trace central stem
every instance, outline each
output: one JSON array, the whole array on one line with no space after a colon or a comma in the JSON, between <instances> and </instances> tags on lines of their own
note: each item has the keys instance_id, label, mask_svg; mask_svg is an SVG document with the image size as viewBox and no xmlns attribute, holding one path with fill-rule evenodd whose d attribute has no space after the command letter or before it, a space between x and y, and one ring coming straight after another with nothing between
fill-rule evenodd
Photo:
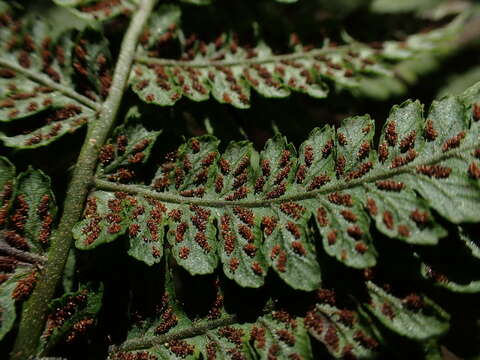
<instances>
[{"instance_id":1,"label":"central stem","mask_svg":"<svg viewBox=\"0 0 480 360\"><path fill-rule=\"evenodd\" d=\"M127 82L134 56L139 36L152 10L156 0L141 0L138 9L132 18L128 29L123 39L111 86L108 97L101 107L98 117L95 122L91 123L85 140L78 158L72 178L66 193L64 210L57 229L53 232L47 263L41 274L39 281L29 299L24 305L17 338L11 355L11 359L27 359L36 354L40 337L44 328L47 310L63 271L72 243L71 228L79 220L95 168L100 148L105 142L110 131L113 127Z\"/></svg>"}]
</instances>

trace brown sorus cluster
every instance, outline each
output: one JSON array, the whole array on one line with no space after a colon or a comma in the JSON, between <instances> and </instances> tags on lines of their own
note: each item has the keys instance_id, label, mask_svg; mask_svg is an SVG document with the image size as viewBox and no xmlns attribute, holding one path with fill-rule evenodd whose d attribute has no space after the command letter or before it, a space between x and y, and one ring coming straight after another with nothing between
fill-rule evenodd
<instances>
[{"instance_id":1,"label":"brown sorus cluster","mask_svg":"<svg viewBox=\"0 0 480 360\"><path fill-rule=\"evenodd\" d=\"M385 211L383 214L383 222L388 229L392 230L394 227L394 223L393 214L389 211Z\"/></svg>"},{"instance_id":2,"label":"brown sorus cluster","mask_svg":"<svg viewBox=\"0 0 480 360\"><path fill-rule=\"evenodd\" d=\"M81 6L80 9L81 11L91 13L99 12L103 12L106 16L110 15L114 7L121 5L121 0L102 0L98 2L87 6Z\"/></svg>"},{"instance_id":3,"label":"brown sorus cluster","mask_svg":"<svg viewBox=\"0 0 480 360\"><path fill-rule=\"evenodd\" d=\"M215 192L220 194L223 189L224 183L224 179L223 175L219 174L218 174L215 179L214 185L215 187Z\"/></svg>"},{"instance_id":4,"label":"brown sorus cluster","mask_svg":"<svg viewBox=\"0 0 480 360\"><path fill-rule=\"evenodd\" d=\"M429 222L430 218L428 211L422 211L418 209L415 209L415 210L411 212L410 217L418 225L425 225Z\"/></svg>"},{"instance_id":5,"label":"brown sorus cluster","mask_svg":"<svg viewBox=\"0 0 480 360\"><path fill-rule=\"evenodd\" d=\"M34 269L31 273L24 278L18 281L14 290L12 294L12 298L16 301L23 301L29 296L33 289L38 279L38 275L36 271Z\"/></svg>"},{"instance_id":6,"label":"brown sorus cluster","mask_svg":"<svg viewBox=\"0 0 480 360\"><path fill-rule=\"evenodd\" d=\"M67 336L66 341L67 343L71 343L75 341L79 336L84 335L89 327L94 323L94 319L92 318L87 318L79 321L74 324L71 332Z\"/></svg>"},{"instance_id":7,"label":"brown sorus cluster","mask_svg":"<svg viewBox=\"0 0 480 360\"><path fill-rule=\"evenodd\" d=\"M253 233L249 227L243 224L239 224L238 229L239 234L246 240L250 243L254 241L255 238Z\"/></svg>"},{"instance_id":8,"label":"brown sorus cluster","mask_svg":"<svg viewBox=\"0 0 480 360\"><path fill-rule=\"evenodd\" d=\"M238 258L236 257L232 257L229 263L230 270L233 272L235 272L238 267L240 262Z\"/></svg>"},{"instance_id":9,"label":"brown sorus cluster","mask_svg":"<svg viewBox=\"0 0 480 360\"><path fill-rule=\"evenodd\" d=\"M340 322L349 327L351 327L354 325L355 321L355 314L354 312L349 310L344 309L337 312Z\"/></svg>"},{"instance_id":10,"label":"brown sorus cluster","mask_svg":"<svg viewBox=\"0 0 480 360\"><path fill-rule=\"evenodd\" d=\"M393 159L390 168L395 168L406 165L414 160L418 154L416 150L410 149L405 156L397 156Z\"/></svg>"},{"instance_id":11,"label":"brown sorus cluster","mask_svg":"<svg viewBox=\"0 0 480 360\"><path fill-rule=\"evenodd\" d=\"M413 130L401 140L399 146L402 153L403 151L403 153L413 148L415 144L416 136L417 135L415 130Z\"/></svg>"},{"instance_id":12,"label":"brown sorus cluster","mask_svg":"<svg viewBox=\"0 0 480 360\"><path fill-rule=\"evenodd\" d=\"M155 356L146 351L139 351L135 352L114 352L111 356L112 360L155 360L159 359Z\"/></svg>"},{"instance_id":13,"label":"brown sorus cluster","mask_svg":"<svg viewBox=\"0 0 480 360\"><path fill-rule=\"evenodd\" d=\"M324 185L330 181L330 177L327 175L321 175L314 177L314 178L308 187L308 191L311 191L319 188Z\"/></svg>"},{"instance_id":14,"label":"brown sorus cluster","mask_svg":"<svg viewBox=\"0 0 480 360\"><path fill-rule=\"evenodd\" d=\"M265 328L261 327L253 326L250 333L250 336L254 342L256 348L263 349L265 346L266 341L265 336L266 331Z\"/></svg>"},{"instance_id":15,"label":"brown sorus cluster","mask_svg":"<svg viewBox=\"0 0 480 360\"><path fill-rule=\"evenodd\" d=\"M29 206L25 199L25 195L21 194L16 197L14 207L14 211L10 218L10 222L15 230L21 233L23 232L28 216Z\"/></svg>"},{"instance_id":16,"label":"brown sorus cluster","mask_svg":"<svg viewBox=\"0 0 480 360\"><path fill-rule=\"evenodd\" d=\"M446 283L449 281L446 275L443 274L434 270L429 266L427 266L426 273L427 277L441 283Z\"/></svg>"},{"instance_id":17,"label":"brown sorus cluster","mask_svg":"<svg viewBox=\"0 0 480 360\"><path fill-rule=\"evenodd\" d=\"M307 145L305 148L304 157L305 164L308 168L309 167L312 165L314 158L313 148L311 145Z\"/></svg>"},{"instance_id":18,"label":"brown sorus cluster","mask_svg":"<svg viewBox=\"0 0 480 360\"><path fill-rule=\"evenodd\" d=\"M434 128L432 120L427 120L426 122L424 134L426 139L429 141L433 141L437 138L438 134L438 131Z\"/></svg>"},{"instance_id":19,"label":"brown sorus cluster","mask_svg":"<svg viewBox=\"0 0 480 360\"><path fill-rule=\"evenodd\" d=\"M306 327L312 331L319 335L323 333L324 327L323 319L317 312L313 311L309 311L306 315L304 321Z\"/></svg>"},{"instance_id":20,"label":"brown sorus cluster","mask_svg":"<svg viewBox=\"0 0 480 360\"><path fill-rule=\"evenodd\" d=\"M368 349L373 350L377 349L379 347L379 343L374 339L366 335L363 331L360 330L354 333L353 339L358 342L364 347Z\"/></svg>"},{"instance_id":21,"label":"brown sorus cluster","mask_svg":"<svg viewBox=\"0 0 480 360\"><path fill-rule=\"evenodd\" d=\"M7 181L4 185L3 189L0 193L0 226L4 224L5 224L7 218L10 199L12 195L13 191L12 181Z\"/></svg>"},{"instance_id":22,"label":"brown sorus cluster","mask_svg":"<svg viewBox=\"0 0 480 360\"><path fill-rule=\"evenodd\" d=\"M216 319L220 317L221 315L222 310L224 302L224 298L222 294L218 292L215 300L212 306L207 315L208 320L209 319Z\"/></svg>"},{"instance_id":23,"label":"brown sorus cluster","mask_svg":"<svg viewBox=\"0 0 480 360\"><path fill-rule=\"evenodd\" d=\"M190 253L190 249L189 248L184 246L185 247L181 247L179 251L179 257L184 260L186 260L188 257ZM177 229L177 234L179 234L178 231ZM177 239L178 241L178 238Z\"/></svg>"},{"instance_id":24,"label":"brown sorus cluster","mask_svg":"<svg viewBox=\"0 0 480 360\"><path fill-rule=\"evenodd\" d=\"M331 322L329 325L328 323L328 328L326 333L325 336L325 341L326 345L334 351L338 351L339 345L339 339L336 328L335 327Z\"/></svg>"},{"instance_id":25,"label":"brown sorus cluster","mask_svg":"<svg viewBox=\"0 0 480 360\"><path fill-rule=\"evenodd\" d=\"M266 194L266 199L274 199L279 197L285 194L286 190L286 183L284 182L274 187L273 190Z\"/></svg>"},{"instance_id":26,"label":"brown sorus cluster","mask_svg":"<svg viewBox=\"0 0 480 360\"><path fill-rule=\"evenodd\" d=\"M183 340L173 340L169 342L166 345L169 349L172 352L176 355L182 358L184 358L194 353L195 347L194 345L190 344Z\"/></svg>"},{"instance_id":27,"label":"brown sorus cluster","mask_svg":"<svg viewBox=\"0 0 480 360\"><path fill-rule=\"evenodd\" d=\"M228 255L229 255L234 251L235 247L236 238L232 231L230 227L230 223L231 219L229 215L223 215L220 220L220 232L222 237L224 241L224 247L227 254Z\"/></svg>"},{"instance_id":28,"label":"brown sorus cluster","mask_svg":"<svg viewBox=\"0 0 480 360\"><path fill-rule=\"evenodd\" d=\"M215 360L216 358L216 354L218 346L216 342L212 341L211 341L206 344L207 360Z\"/></svg>"},{"instance_id":29,"label":"brown sorus cluster","mask_svg":"<svg viewBox=\"0 0 480 360\"><path fill-rule=\"evenodd\" d=\"M347 145L347 139L345 135L343 133L339 132L337 134L338 141L341 146L343 146Z\"/></svg>"},{"instance_id":30,"label":"brown sorus cluster","mask_svg":"<svg viewBox=\"0 0 480 360\"><path fill-rule=\"evenodd\" d=\"M327 240L329 245L334 245L336 242L337 237L336 233L337 233L335 229L332 229L327 235Z\"/></svg>"},{"instance_id":31,"label":"brown sorus cluster","mask_svg":"<svg viewBox=\"0 0 480 360\"><path fill-rule=\"evenodd\" d=\"M352 237L357 240L361 238L363 234L363 232L359 226L357 225L352 225L348 227L347 228L347 233Z\"/></svg>"},{"instance_id":32,"label":"brown sorus cluster","mask_svg":"<svg viewBox=\"0 0 480 360\"><path fill-rule=\"evenodd\" d=\"M331 140L328 140L322 150L322 154L324 158L327 158L331 153L331 151L334 145L333 140L329 139Z\"/></svg>"},{"instance_id":33,"label":"brown sorus cluster","mask_svg":"<svg viewBox=\"0 0 480 360\"><path fill-rule=\"evenodd\" d=\"M218 164L222 173L222 174L227 175L230 171L230 165L229 161L223 158L221 158L218 162Z\"/></svg>"},{"instance_id":34,"label":"brown sorus cluster","mask_svg":"<svg viewBox=\"0 0 480 360\"><path fill-rule=\"evenodd\" d=\"M261 193L263 190L263 186L265 185L266 181L265 177L263 176L259 176L256 181L254 186L255 190L255 194Z\"/></svg>"},{"instance_id":35,"label":"brown sorus cluster","mask_svg":"<svg viewBox=\"0 0 480 360\"><path fill-rule=\"evenodd\" d=\"M276 263L275 265L278 271L283 272L287 271L286 270L287 260L287 256L286 252L280 249L279 250ZM272 250L272 256L273 254L273 248Z\"/></svg>"},{"instance_id":36,"label":"brown sorus cluster","mask_svg":"<svg viewBox=\"0 0 480 360\"><path fill-rule=\"evenodd\" d=\"M440 179L448 178L452 171L452 168L442 166L438 165L421 165L416 168L417 172L432 177Z\"/></svg>"},{"instance_id":37,"label":"brown sorus cluster","mask_svg":"<svg viewBox=\"0 0 480 360\"><path fill-rule=\"evenodd\" d=\"M399 225L397 230L398 230L399 235L403 236L404 237L409 237L411 234L409 227L407 225L401 224L403 225Z\"/></svg>"},{"instance_id":38,"label":"brown sorus cluster","mask_svg":"<svg viewBox=\"0 0 480 360\"><path fill-rule=\"evenodd\" d=\"M462 132L460 132L455 136L451 138L446 140L442 146L442 150L445 152L458 147L463 139L465 138L466 134L463 130Z\"/></svg>"},{"instance_id":39,"label":"brown sorus cluster","mask_svg":"<svg viewBox=\"0 0 480 360\"><path fill-rule=\"evenodd\" d=\"M270 176L271 170L270 164L269 160L265 159L264 158L261 162L262 174L266 177Z\"/></svg>"},{"instance_id":40,"label":"brown sorus cluster","mask_svg":"<svg viewBox=\"0 0 480 360\"><path fill-rule=\"evenodd\" d=\"M183 236L184 236L186 232L188 227L187 223L183 222L177 226L177 229L175 233L175 240L178 244L179 243L183 241Z\"/></svg>"},{"instance_id":41,"label":"brown sorus cluster","mask_svg":"<svg viewBox=\"0 0 480 360\"><path fill-rule=\"evenodd\" d=\"M379 146L378 152L379 154L379 159L381 163L385 162L388 157L389 153L388 146L386 142L382 142Z\"/></svg>"},{"instance_id":42,"label":"brown sorus cluster","mask_svg":"<svg viewBox=\"0 0 480 360\"><path fill-rule=\"evenodd\" d=\"M393 319L394 319L396 315L395 314L394 310L390 304L386 303L384 303L381 308L381 310L382 314L383 314L392 320Z\"/></svg>"},{"instance_id":43,"label":"brown sorus cluster","mask_svg":"<svg viewBox=\"0 0 480 360\"><path fill-rule=\"evenodd\" d=\"M360 165L357 170L352 171L347 174L346 179L347 181L363 177L364 175L370 171L373 167L373 163L370 161L360 164Z\"/></svg>"},{"instance_id":44,"label":"brown sorus cluster","mask_svg":"<svg viewBox=\"0 0 480 360\"><path fill-rule=\"evenodd\" d=\"M295 252L296 253L301 256L306 256L307 253L303 245L300 241L294 240L291 244L292 247Z\"/></svg>"},{"instance_id":45,"label":"brown sorus cluster","mask_svg":"<svg viewBox=\"0 0 480 360\"><path fill-rule=\"evenodd\" d=\"M409 309L413 311L417 311L423 308L425 304L423 299L420 295L413 293L405 297L402 301L403 305Z\"/></svg>"},{"instance_id":46,"label":"brown sorus cluster","mask_svg":"<svg viewBox=\"0 0 480 360\"><path fill-rule=\"evenodd\" d=\"M344 156L342 155L341 155L337 157L335 165L335 169L336 171L337 177L341 177L343 175L346 163L346 160Z\"/></svg>"},{"instance_id":47,"label":"brown sorus cluster","mask_svg":"<svg viewBox=\"0 0 480 360\"><path fill-rule=\"evenodd\" d=\"M403 182L399 182L391 180L385 180L381 181L378 181L375 183L376 187L382 190L393 191L399 192L405 188L405 184Z\"/></svg>"},{"instance_id":48,"label":"brown sorus cluster","mask_svg":"<svg viewBox=\"0 0 480 360\"><path fill-rule=\"evenodd\" d=\"M247 255L248 256L252 258L255 256L257 249L257 248L254 244L248 243L243 248L244 251Z\"/></svg>"},{"instance_id":49,"label":"brown sorus cluster","mask_svg":"<svg viewBox=\"0 0 480 360\"><path fill-rule=\"evenodd\" d=\"M242 222L250 226L254 226L254 212L249 209L238 206L234 206L233 209L234 214L237 215Z\"/></svg>"},{"instance_id":50,"label":"brown sorus cluster","mask_svg":"<svg viewBox=\"0 0 480 360\"><path fill-rule=\"evenodd\" d=\"M320 302L328 304L332 306L335 306L336 302L336 295L334 290L328 289L319 289L316 294L317 297Z\"/></svg>"},{"instance_id":51,"label":"brown sorus cluster","mask_svg":"<svg viewBox=\"0 0 480 360\"><path fill-rule=\"evenodd\" d=\"M305 180L307 168L305 164L301 164L298 168L295 176L296 178L296 182L300 184Z\"/></svg>"},{"instance_id":52,"label":"brown sorus cluster","mask_svg":"<svg viewBox=\"0 0 480 360\"><path fill-rule=\"evenodd\" d=\"M277 310L271 313L274 319L278 321L283 323L293 329L297 328L297 324L295 318L288 313L287 311L283 310Z\"/></svg>"},{"instance_id":53,"label":"brown sorus cluster","mask_svg":"<svg viewBox=\"0 0 480 360\"><path fill-rule=\"evenodd\" d=\"M362 143L357 153L357 157L359 160L363 160L364 159L368 156L370 149L370 142L368 141L366 141Z\"/></svg>"},{"instance_id":54,"label":"brown sorus cluster","mask_svg":"<svg viewBox=\"0 0 480 360\"><path fill-rule=\"evenodd\" d=\"M16 248L21 250L28 251L30 247L29 246L27 240L22 236L14 231L8 230L4 232L5 240L8 244Z\"/></svg>"},{"instance_id":55,"label":"brown sorus cluster","mask_svg":"<svg viewBox=\"0 0 480 360\"><path fill-rule=\"evenodd\" d=\"M303 214L305 213L306 209L306 208L299 204L294 202L285 202L280 204L280 207L281 211L296 220L300 219Z\"/></svg>"},{"instance_id":56,"label":"brown sorus cluster","mask_svg":"<svg viewBox=\"0 0 480 360\"><path fill-rule=\"evenodd\" d=\"M324 227L328 225L329 221L328 222L327 212L325 208L323 207L319 207L317 210L317 214L316 216L318 223L321 227Z\"/></svg>"},{"instance_id":57,"label":"brown sorus cluster","mask_svg":"<svg viewBox=\"0 0 480 360\"><path fill-rule=\"evenodd\" d=\"M376 216L378 212L378 208L376 204L375 200L369 197L368 199L367 197L367 209L372 216Z\"/></svg>"},{"instance_id":58,"label":"brown sorus cluster","mask_svg":"<svg viewBox=\"0 0 480 360\"><path fill-rule=\"evenodd\" d=\"M328 197L328 200L332 203L337 205L341 205L349 207L353 206L353 200L350 194L344 194L337 192L333 192L335 193L331 193Z\"/></svg>"},{"instance_id":59,"label":"brown sorus cluster","mask_svg":"<svg viewBox=\"0 0 480 360\"><path fill-rule=\"evenodd\" d=\"M300 239L302 234L299 226L292 222L293 221L288 221L286 225L286 229L293 235L295 239Z\"/></svg>"},{"instance_id":60,"label":"brown sorus cluster","mask_svg":"<svg viewBox=\"0 0 480 360\"><path fill-rule=\"evenodd\" d=\"M355 249L358 253L363 254L367 252L368 250L368 248L366 244L362 242L357 242L355 245Z\"/></svg>"},{"instance_id":61,"label":"brown sorus cluster","mask_svg":"<svg viewBox=\"0 0 480 360\"><path fill-rule=\"evenodd\" d=\"M225 197L225 200L230 201L234 201L242 199L246 197L247 197L249 191L247 187L246 186L242 186L236 190L231 194Z\"/></svg>"},{"instance_id":62,"label":"brown sorus cluster","mask_svg":"<svg viewBox=\"0 0 480 360\"><path fill-rule=\"evenodd\" d=\"M480 179L480 168L475 161L469 164L468 170L469 176L474 179Z\"/></svg>"},{"instance_id":63,"label":"brown sorus cluster","mask_svg":"<svg viewBox=\"0 0 480 360\"><path fill-rule=\"evenodd\" d=\"M387 124L385 132L385 137L388 144L388 145L393 146L395 146L397 142L398 134L397 136L396 123L393 121L391 121Z\"/></svg>"},{"instance_id":64,"label":"brown sorus cluster","mask_svg":"<svg viewBox=\"0 0 480 360\"><path fill-rule=\"evenodd\" d=\"M222 336L234 344L239 345L242 343L242 337L244 333L242 329L234 329L236 328L229 326L227 326L222 328L217 332Z\"/></svg>"},{"instance_id":65,"label":"brown sorus cluster","mask_svg":"<svg viewBox=\"0 0 480 360\"><path fill-rule=\"evenodd\" d=\"M276 226L277 222L277 219L273 217L268 217L266 216L262 218L262 220L261 225L264 232L267 236L271 235Z\"/></svg>"},{"instance_id":66,"label":"brown sorus cluster","mask_svg":"<svg viewBox=\"0 0 480 360\"><path fill-rule=\"evenodd\" d=\"M340 213L343 217L343 218L349 222L356 222L357 220L357 215L351 211L347 209L343 209L345 210L341 210Z\"/></svg>"},{"instance_id":67,"label":"brown sorus cluster","mask_svg":"<svg viewBox=\"0 0 480 360\"><path fill-rule=\"evenodd\" d=\"M43 245L47 245L51 232L51 227L53 222L53 218L49 211L50 196L48 194L44 194L38 206L37 213L42 223L39 236L39 240Z\"/></svg>"},{"instance_id":68,"label":"brown sorus cluster","mask_svg":"<svg viewBox=\"0 0 480 360\"><path fill-rule=\"evenodd\" d=\"M294 346L296 341L294 334L289 331L285 329L280 329L276 331L276 334L280 340L289 346Z\"/></svg>"},{"instance_id":69,"label":"brown sorus cluster","mask_svg":"<svg viewBox=\"0 0 480 360\"><path fill-rule=\"evenodd\" d=\"M154 333L157 335L163 334L167 332L172 328L177 325L178 321L177 317L174 313L172 307L168 307L164 312L162 315L162 322L155 328Z\"/></svg>"},{"instance_id":70,"label":"brown sorus cluster","mask_svg":"<svg viewBox=\"0 0 480 360\"><path fill-rule=\"evenodd\" d=\"M261 266L258 262L253 262L251 268L254 273L259 276L263 275L263 270Z\"/></svg>"}]
</instances>

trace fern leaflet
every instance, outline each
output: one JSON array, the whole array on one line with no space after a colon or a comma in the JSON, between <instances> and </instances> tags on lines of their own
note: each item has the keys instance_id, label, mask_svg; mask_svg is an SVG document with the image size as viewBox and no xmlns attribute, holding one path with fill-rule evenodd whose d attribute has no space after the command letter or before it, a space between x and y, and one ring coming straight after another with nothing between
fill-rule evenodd
<instances>
[{"instance_id":1,"label":"fern leaflet","mask_svg":"<svg viewBox=\"0 0 480 360\"><path fill-rule=\"evenodd\" d=\"M450 97L434 103L425 119L420 102L409 101L393 108L382 131L377 152L373 148L374 121L367 116L348 117L337 131L329 126L314 130L297 152L281 135L271 139L259 155L247 142L231 143L222 155L218 151L218 140L211 136L189 139L159 169L149 185L118 183L133 181L134 172L131 167L137 160L146 158L142 151L150 142L132 144L138 151L130 157L130 164L109 174L105 169L123 150L128 137L118 138L105 149L116 149L98 171L95 191L90 195L84 219L73 229L78 248L89 249L113 240L127 232L131 243L130 254L150 264L160 261L164 227L176 261L192 274L212 273L220 260L225 274L242 286L260 287L270 266L287 283L296 289L311 290L319 286L321 273L317 259L310 219L314 218L326 252L348 266L356 268L375 266L377 255L370 232L370 220L385 235L411 244L433 245L448 232L433 219L432 208L452 223L479 221L479 189L478 85L460 97ZM115 174L130 174L122 178Z\"/></svg>"}]
</instances>

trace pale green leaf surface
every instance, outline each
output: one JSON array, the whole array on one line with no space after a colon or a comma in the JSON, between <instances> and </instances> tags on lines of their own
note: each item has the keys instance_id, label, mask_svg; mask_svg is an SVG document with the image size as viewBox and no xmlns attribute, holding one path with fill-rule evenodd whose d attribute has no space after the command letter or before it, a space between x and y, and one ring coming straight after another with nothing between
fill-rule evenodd
<instances>
[{"instance_id":1,"label":"pale green leaf surface","mask_svg":"<svg viewBox=\"0 0 480 360\"><path fill-rule=\"evenodd\" d=\"M408 302L398 298L388 293L372 282L368 281L367 286L371 300L367 307L386 327L399 334L408 338L421 341L440 336L446 333L449 328L449 315L431 300L424 296L418 295L422 297L423 306L418 309L410 307Z\"/></svg>"}]
</instances>

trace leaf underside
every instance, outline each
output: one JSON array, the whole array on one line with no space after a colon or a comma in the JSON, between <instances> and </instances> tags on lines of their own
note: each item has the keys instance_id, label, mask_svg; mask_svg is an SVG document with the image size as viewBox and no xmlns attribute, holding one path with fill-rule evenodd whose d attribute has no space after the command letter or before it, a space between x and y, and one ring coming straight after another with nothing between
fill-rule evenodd
<instances>
[{"instance_id":1,"label":"leaf underside","mask_svg":"<svg viewBox=\"0 0 480 360\"><path fill-rule=\"evenodd\" d=\"M212 97L220 103L227 103L239 108L249 108L252 89L263 96L271 98L285 98L293 92L304 93L316 98L324 98L328 96L330 82L341 88L355 88L363 77L391 77L392 62L410 58L416 54L435 49L449 40L463 20L459 18L445 27L434 30L426 34L412 35L402 42L390 41L370 46L346 37L347 43L341 46L326 41L321 48L312 48L295 41L290 54L276 55L268 45L261 41L253 47L239 45L233 36L223 34L213 43L208 44L200 40L182 41L181 46L182 53L179 59L169 59L161 58L162 48L183 36L179 27L181 14L179 8L172 6L163 6L151 17L149 25L143 32L130 80L133 89L143 101L163 106L172 106L183 97L196 101L204 101Z\"/></svg>"},{"instance_id":2,"label":"leaf underside","mask_svg":"<svg viewBox=\"0 0 480 360\"><path fill-rule=\"evenodd\" d=\"M42 172L37 170L29 169L15 177L15 167L6 159L0 156L0 245L3 250L0 256L0 340L12 329L16 316L15 303L25 300L30 294L36 282L38 275L36 266L45 253L48 247L53 223L57 210L53 194L50 189L50 179Z\"/></svg>"},{"instance_id":3,"label":"leaf underside","mask_svg":"<svg viewBox=\"0 0 480 360\"><path fill-rule=\"evenodd\" d=\"M0 137L6 146L20 148L34 148L48 144L67 134L75 131L96 117L97 103L107 95L111 80L110 65L111 59L108 42L92 29L81 32L70 30L52 37L52 27L43 19L34 16L18 14L4 2L0 2L0 13L2 25L0 35L0 122L6 123L5 128L11 122L25 122L30 119L34 119L35 125L31 125L19 134L7 129L0 132Z\"/></svg>"},{"instance_id":4,"label":"leaf underside","mask_svg":"<svg viewBox=\"0 0 480 360\"><path fill-rule=\"evenodd\" d=\"M379 321L395 332L418 341L426 337L431 341L444 334L448 329L449 316L437 305L421 294L411 294L403 298L399 298L387 293L372 282L364 283L372 299L367 305L356 301L346 307L337 305L337 296L334 290L319 289L310 310L302 317L294 316L284 309L278 308L265 308L264 313L254 321L245 322L227 313L224 307L224 297L221 291L221 283L216 280L214 284L217 289L217 295L205 317L191 320L182 308L181 303L175 292L171 276L167 270L165 291L153 317L137 315L124 343L110 353L109 360L131 359L217 359L313 359L311 339L319 341L334 358L349 359L373 359L380 355L388 346L379 329Z\"/></svg>"},{"instance_id":5,"label":"leaf underside","mask_svg":"<svg viewBox=\"0 0 480 360\"><path fill-rule=\"evenodd\" d=\"M257 153L249 142L232 142L222 154L218 150L219 141L211 136L193 138L183 145L160 166L149 185L132 184L134 171L127 166L105 171L125 149L128 137L118 137L110 142L108 155L99 170L96 190L90 195L84 219L74 227L77 248L89 249L114 240L125 233L130 240L130 255L149 264L159 262L162 255L164 233L177 263L193 274L211 274L221 262L225 276L246 287L262 287L268 269L272 268L287 284L296 289L313 290L320 285L321 277L315 232L319 232L324 251L347 266L360 269L375 266L377 255L370 231L371 225L388 237L416 245L434 245L448 232L435 220L433 210L451 223L480 222L479 162L480 152L478 121L475 117L478 98L478 85L459 97L448 97L433 103L425 117L420 102L408 101L393 108L385 124L376 151L373 144L374 122L367 115L345 119L338 129L327 126L313 131L297 152L281 135L268 141L263 151ZM145 160L144 151L152 140L144 142L137 137L131 148L137 148L128 158L129 165Z\"/></svg>"}]
</instances>

